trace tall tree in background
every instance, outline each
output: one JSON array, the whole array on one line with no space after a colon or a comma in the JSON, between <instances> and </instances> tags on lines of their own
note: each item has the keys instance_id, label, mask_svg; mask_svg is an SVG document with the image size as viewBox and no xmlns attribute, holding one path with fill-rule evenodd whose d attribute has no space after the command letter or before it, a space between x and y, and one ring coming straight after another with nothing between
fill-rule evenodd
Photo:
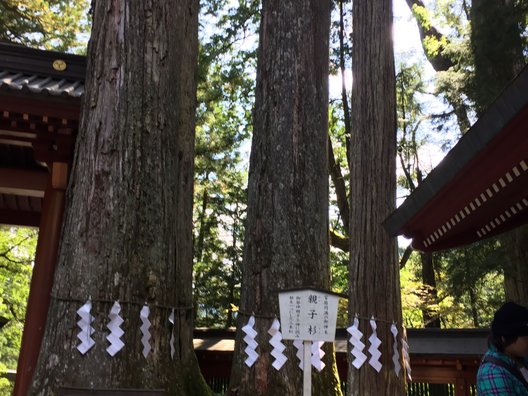
<instances>
[{"instance_id":1,"label":"tall tree in background","mask_svg":"<svg viewBox=\"0 0 528 396\"><path fill-rule=\"evenodd\" d=\"M389 322L394 321L401 324L401 303L396 240L388 236L382 225L383 220L395 209L396 177L396 133L395 72L392 39L392 0L373 0L369 1L355 0L353 4L353 49L352 56L354 80L352 91L351 179L350 216L349 314L358 313L362 318L374 315L387 323L378 327L378 335L383 340L391 340ZM347 391L349 395L373 396L386 395L404 395L403 376L396 376L391 366L392 346L390 342L384 342L381 346L383 368L379 374L367 365L358 370L349 362L348 386ZM361 320L361 330L367 334L368 320Z\"/></svg>"},{"instance_id":2,"label":"tall tree in background","mask_svg":"<svg viewBox=\"0 0 528 396\"><path fill-rule=\"evenodd\" d=\"M424 88L419 67L401 64L396 77L397 94L398 136L398 157L403 174L398 183L412 193L423 181L424 173L420 159L419 151L422 145L419 135L419 131L423 115L421 106L415 97L416 93L423 93ZM440 322L437 308L438 300L434 261L434 255L430 252L420 252L421 279L423 284L422 293L424 300L422 311L423 322L425 327L440 328ZM404 252L400 261L400 268L404 266L412 251L410 244Z\"/></svg>"},{"instance_id":3,"label":"tall tree in background","mask_svg":"<svg viewBox=\"0 0 528 396\"><path fill-rule=\"evenodd\" d=\"M471 86L473 92L471 96L475 103L476 110L478 115L485 111L493 101L516 75L521 71L525 64L523 52L523 26L526 22L528 7L525 2L513 0L472 0L470 15L471 27L471 46L474 62L474 77Z\"/></svg>"},{"instance_id":4,"label":"tall tree in background","mask_svg":"<svg viewBox=\"0 0 528 396\"><path fill-rule=\"evenodd\" d=\"M230 395L298 395L302 388L302 378L292 342L288 342L287 354L288 360L280 371L273 369L267 332L275 316L279 315L277 290L295 287L314 287L330 289L328 259L328 192L327 156L328 126L328 47L331 4L329 0L296 0L287 2L263 1L258 56L256 98L254 114L254 130L251 153L248 192L248 216L245 239L241 301L231 382L229 391ZM324 361L327 367L313 378L315 395L341 395L332 344L327 344ZM250 369L244 363L245 358L242 328L253 311L256 317L260 357Z\"/></svg>"},{"instance_id":5,"label":"tall tree in background","mask_svg":"<svg viewBox=\"0 0 528 396\"><path fill-rule=\"evenodd\" d=\"M46 331L31 394L54 395L59 387L165 389L172 395L198 395L209 394L200 373L192 347L192 217L195 103L195 74L197 54L198 0L174 0L163 2L94 2L94 21L90 43L84 106L72 172L52 299ZM76 310L90 295L92 296L96 345L83 357L77 350ZM114 300L121 301L125 348L112 358L106 351L106 325L110 308ZM139 311L144 302L149 303L153 352L145 359L142 355ZM172 307L176 307L174 331L176 351L172 361L170 348L171 328L167 320Z\"/></svg>"},{"instance_id":6,"label":"tall tree in background","mask_svg":"<svg viewBox=\"0 0 528 396\"><path fill-rule=\"evenodd\" d=\"M482 113L493 101L513 78L521 71L525 64L523 40L522 36L527 17L528 5L524 1L494 0L473 0L471 10L471 45L474 56L475 66L474 78L472 84L473 96L478 114ZM528 305L528 272L525 267L528 259L528 226L525 225L505 234L500 238L504 245L505 258L504 267L505 289L505 296L507 300L512 300L524 305Z\"/></svg>"},{"instance_id":7,"label":"tall tree in background","mask_svg":"<svg viewBox=\"0 0 528 396\"><path fill-rule=\"evenodd\" d=\"M471 55L466 46L454 41L465 33L459 18L452 16L450 21L456 38L452 39L445 35L434 25L431 11L427 9L422 0L405 0L416 19L421 41L425 56L435 71L442 77L437 78L437 88L438 94L442 94L453 110L461 134L465 133L470 127L470 122L468 114L469 104L464 100L466 95L464 80L460 78L471 61ZM460 10L467 15L467 5L464 0Z\"/></svg>"}]
</instances>

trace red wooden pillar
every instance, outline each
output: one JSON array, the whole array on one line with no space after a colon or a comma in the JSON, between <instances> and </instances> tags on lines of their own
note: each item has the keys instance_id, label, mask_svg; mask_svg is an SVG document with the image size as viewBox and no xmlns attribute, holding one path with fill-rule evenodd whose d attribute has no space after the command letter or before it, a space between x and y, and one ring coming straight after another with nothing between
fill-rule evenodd
<instances>
[{"instance_id":1,"label":"red wooden pillar","mask_svg":"<svg viewBox=\"0 0 528 396\"><path fill-rule=\"evenodd\" d=\"M37 361L46 325L47 315L50 302L50 294L52 289L64 209L64 201L68 168L67 164L61 163L53 163L51 177L45 192L39 231L35 260L31 282L24 328L16 376L14 392L14 396L27 396Z\"/></svg>"},{"instance_id":2,"label":"red wooden pillar","mask_svg":"<svg viewBox=\"0 0 528 396\"><path fill-rule=\"evenodd\" d=\"M461 361L457 359L456 363L456 366L457 374L455 382L455 396L470 396L470 387L466 380L465 376L464 375L464 368Z\"/></svg>"},{"instance_id":3,"label":"red wooden pillar","mask_svg":"<svg viewBox=\"0 0 528 396\"><path fill-rule=\"evenodd\" d=\"M463 378L457 378L455 384L455 396L470 396L470 387L466 380Z\"/></svg>"}]
</instances>

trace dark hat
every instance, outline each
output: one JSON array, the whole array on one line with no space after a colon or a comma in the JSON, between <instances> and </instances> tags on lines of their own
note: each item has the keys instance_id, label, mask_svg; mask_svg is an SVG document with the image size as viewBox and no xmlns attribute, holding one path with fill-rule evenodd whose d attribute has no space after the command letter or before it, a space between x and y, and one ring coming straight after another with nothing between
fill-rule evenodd
<instances>
[{"instance_id":1,"label":"dark hat","mask_svg":"<svg viewBox=\"0 0 528 396\"><path fill-rule=\"evenodd\" d=\"M491 332L497 336L524 336L528 335L528 309L522 306L512 302L507 302L498 309L495 314L491 326Z\"/></svg>"}]
</instances>

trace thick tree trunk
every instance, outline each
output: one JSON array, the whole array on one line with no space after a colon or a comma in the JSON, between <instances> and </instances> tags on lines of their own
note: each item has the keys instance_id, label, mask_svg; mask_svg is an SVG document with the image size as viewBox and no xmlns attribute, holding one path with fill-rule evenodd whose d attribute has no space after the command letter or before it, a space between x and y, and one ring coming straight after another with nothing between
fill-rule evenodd
<instances>
[{"instance_id":1,"label":"thick tree trunk","mask_svg":"<svg viewBox=\"0 0 528 396\"><path fill-rule=\"evenodd\" d=\"M507 301L514 301L528 307L528 272L526 269L526 264L528 261L528 226L525 225L504 235L501 241L505 244L507 255L507 259L504 266L505 290L505 296Z\"/></svg>"},{"instance_id":2,"label":"thick tree trunk","mask_svg":"<svg viewBox=\"0 0 528 396\"><path fill-rule=\"evenodd\" d=\"M263 2L258 59L254 130L251 153L248 192L248 211L243 264L243 276L240 309L233 367L229 395L285 395L298 396L302 389L302 374L291 342L287 342L287 362L278 372L273 366L268 331L275 316L279 315L277 290L295 287L316 287L329 289L330 283L328 260L328 159L327 154L329 34L331 1L327 0L296 0L285 2L274 0ZM314 374L314 395L341 395L332 344L326 344L325 368L320 374ZM249 369L244 363L245 358L242 328L253 311L255 314L259 357L254 366Z\"/></svg>"},{"instance_id":3,"label":"thick tree trunk","mask_svg":"<svg viewBox=\"0 0 528 396\"><path fill-rule=\"evenodd\" d=\"M522 39L521 22L525 16L518 9L517 2L509 0L473 0L471 8L471 43L475 64L475 78L474 85L477 113L482 113L524 66L523 45Z\"/></svg>"},{"instance_id":4,"label":"thick tree trunk","mask_svg":"<svg viewBox=\"0 0 528 396\"><path fill-rule=\"evenodd\" d=\"M401 333L401 303L397 252L395 238L390 238L381 224L395 207L396 181L395 163L396 159L396 131L395 76L391 31L392 25L392 0L355 0L353 4L353 68L354 82L352 90L352 112L351 205L350 229L351 249L349 287L350 292L349 309L350 316L357 312L361 317L374 316L379 319L378 335L382 341L381 347L383 368L379 374L367 363L358 370L349 363L348 394L361 396L404 395L403 376L396 377L392 361L392 336L390 332L390 322L397 321ZM360 326L367 340L371 332L367 320L360 320Z\"/></svg>"},{"instance_id":5,"label":"thick tree trunk","mask_svg":"<svg viewBox=\"0 0 528 396\"><path fill-rule=\"evenodd\" d=\"M200 373L192 347L193 328L191 307L192 263L192 217L195 101L195 68L197 56L197 0L162 1L94 1L94 22L89 46L87 80L82 119L68 194L66 211L48 323L31 394L56 395L59 387L165 389L172 395L197 395L210 394ZM83 356L75 348L79 344L76 311L88 297L92 297L96 345ZM121 302L125 347L113 358L106 352L108 313L114 300ZM149 303L153 351L145 359L142 354L139 312L145 302ZM176 307L174 332L176 351L173 361L170 354L171 327L167 319L172 307Z\"/></svg>"},{"instance_id":6,"label":"thick tree trunk","mask_svg":"<svg viewBox=\"0 0 528 396\"><path fill-rule=\"evenodd\" d=\"M422 283L428 287L427 294L428 294L427 301L428 304L438 304L438 298L435 274L434 268L433 255L430 251L425 253L421 253L420 256L422 267ZM425 328L440 328L440 318L438 313L436 310L425 307L422 312Z\"/></svg>"},{"instance_id":7,"label":"thick tree trunk","mask_svg":"<svg viewBox=\"0 0 528 396\"><path fill-rule=\"evenodd\" d=\"M480 326L480 321L478 313L477 302L477 296L475 290L473 286L469 286L468 288L468 292L470 300L471 318L472 316L473 323L473 327L475 328L479 328Z\"/></svg>"}]
</instances>

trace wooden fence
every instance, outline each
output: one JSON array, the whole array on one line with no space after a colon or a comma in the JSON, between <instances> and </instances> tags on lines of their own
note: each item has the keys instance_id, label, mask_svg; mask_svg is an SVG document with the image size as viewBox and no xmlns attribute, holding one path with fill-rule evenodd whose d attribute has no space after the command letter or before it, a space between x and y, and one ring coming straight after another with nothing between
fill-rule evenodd
<instances>
[{"instance_id":1,"label":"wooden fence","mask_svg":"<svg viewBox=\"0 0 528 396\"><path fill-rule=\"evenodd\" d=\"M486 349L487 329L448 330L432 329L409 329L408 333L411 356L412 380L407 386L407 396L476 396L475 379L481 357ZM203 375L215 392L222 393L227 389L231 367L234 341L234 330L196 329L195 334L195 349ZM346 387L347 366L346 351L347 337L344 329L338 329L336 336L336 360L338 371L344 387Z\"/></svg>"}]
</instances>

